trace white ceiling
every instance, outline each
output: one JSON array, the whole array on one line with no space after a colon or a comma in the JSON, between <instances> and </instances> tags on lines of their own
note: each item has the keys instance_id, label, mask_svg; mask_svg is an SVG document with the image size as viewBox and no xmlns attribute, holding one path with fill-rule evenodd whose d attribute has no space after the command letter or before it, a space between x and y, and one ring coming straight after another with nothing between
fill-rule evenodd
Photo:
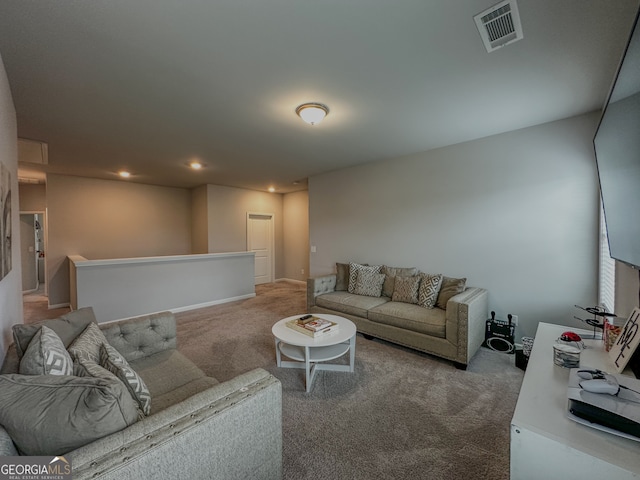
<instances>
[{"instance_id":1,"label":"white ceiling","mask_svg":"<svg viewBox=\"0 0 640 480\"><path fill-rule=\"evenodd\" d=\"M639 6L639 0L518 0L524 39L491 53L486 53L472 17L498 0L184 0L135 0L83 1L1 0L0 5L0 53L8 75L17 114L19 136L49 143L49 172L113 179L117 170L127 168L134 174L129 181L189 188L206 183L265 190L272 184L282 193L305 188L292 182L331 170L427 150L597 110L603 106ZM322 124L311 127L293 113L297 105L311 101L324 103L332 110ZM197 156L207 165L201 172L190 171L185 163Z\"/></svg>"}]
</instances>

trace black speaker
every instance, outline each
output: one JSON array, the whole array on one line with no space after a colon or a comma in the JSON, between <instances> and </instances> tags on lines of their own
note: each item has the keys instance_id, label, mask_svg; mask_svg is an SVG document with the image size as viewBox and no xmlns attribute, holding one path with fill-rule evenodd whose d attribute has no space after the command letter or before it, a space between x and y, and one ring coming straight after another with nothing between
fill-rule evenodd
<instances>
[{"instance_id":1,"label":"black speaker","mask_svg":"<svg viewBox=\"0 0 640 480\"><path fill-rule=\"evenodd\" d=\"M515 341L514 337L515 333L515 327L512 323L510 314L508 315L509 321L497 320L495 318L495 312L491 311L491 318L486 321L485 336L485 340L482 345L487 348L497 351L511 354L515 353Z\"/></svg>"}]
</instances>

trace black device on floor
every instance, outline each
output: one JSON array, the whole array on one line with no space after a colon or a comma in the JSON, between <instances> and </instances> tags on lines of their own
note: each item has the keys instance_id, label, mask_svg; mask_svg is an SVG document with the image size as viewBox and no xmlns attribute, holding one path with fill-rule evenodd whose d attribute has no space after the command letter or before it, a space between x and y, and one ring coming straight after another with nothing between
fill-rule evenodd
<instances>
[{"instance_id":1,"label":"black device on floor","mask_svg":"<svg viewBox=\"0 0 640 480\"><path fill-rule=\"evenodd\" d=\"M514 353L515 349L515 341L514 337L515 333L515 327L512 323L512 315L508 314L508 321L496 320L494 310L491 313L491 319L486 320L485 337L484 346L493 350L506 353Z\"/></svg>"}]
</instances>

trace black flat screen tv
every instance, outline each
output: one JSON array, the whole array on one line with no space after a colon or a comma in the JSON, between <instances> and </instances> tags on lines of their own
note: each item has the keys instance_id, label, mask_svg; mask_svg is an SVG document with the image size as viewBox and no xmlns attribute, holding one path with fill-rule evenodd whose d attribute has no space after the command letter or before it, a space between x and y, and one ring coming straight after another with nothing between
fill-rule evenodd
<instances>
[{"instance_id":1,"label":"black flat screen tv","mask_svg":"<svg viewBox=\"0 0 640 480\"><path fill-rule=\"evenodd\" d=\"M640 268L640 29L637 16L634 27L594 138L595 153L611 257L635 268Z\"/></svg>"}]
</instances>

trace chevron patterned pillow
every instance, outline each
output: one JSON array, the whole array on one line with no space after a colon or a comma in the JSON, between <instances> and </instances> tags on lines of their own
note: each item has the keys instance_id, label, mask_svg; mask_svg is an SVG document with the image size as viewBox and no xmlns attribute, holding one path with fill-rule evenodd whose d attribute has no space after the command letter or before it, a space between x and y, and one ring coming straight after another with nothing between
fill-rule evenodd
<instances>
[{"instance_id":1,"label":"chevron patterned pillow","mask_svg":"<svg viewBox=\"0 0 640 480\"><path fill-rule=\"evenodd\" d=\"M34 336L30 342L20 362L19 369L19 374L30 375L73 375L73 362L62 341L54 331L47 327L43 326Z\"/></svg>"},{"instance_id":2,"label":"chevron patterned pillow","mask_svg":"<svg viewBox=\"0 0 640 480\"><path fill-rule=\"evenodd\" d=\"M426 308L430 309L434 308L436 303L443 279L443 274L427 274L421 273L421 280L419 290L419 295L418 304Z\"/></svg>"},{"instance_id":3,"label":"chevron patterned pillow","mask_svg":"<svg viewBox=\"0 0 640 480\"><path fill-rule=\"evenodd\" d=\"M142 378L131 367L123 356L113 347L107 343L103 343L100 348L100 362L102 366L117 376L125 385L134 399L139 405L141 410L145 415L149 415L151 410L151 396L148 388Z\"/></svg>"}]
</instances>

